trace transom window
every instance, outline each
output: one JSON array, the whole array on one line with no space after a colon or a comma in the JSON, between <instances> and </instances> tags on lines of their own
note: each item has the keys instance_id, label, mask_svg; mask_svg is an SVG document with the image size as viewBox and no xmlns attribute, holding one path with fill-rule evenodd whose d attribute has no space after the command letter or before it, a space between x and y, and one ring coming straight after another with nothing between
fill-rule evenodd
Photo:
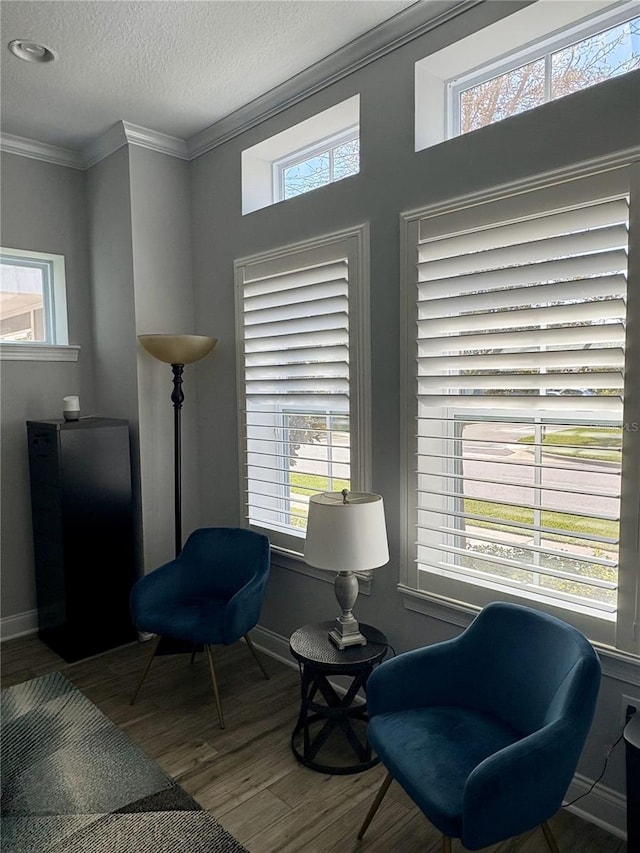
<instances>
[{"instance_id":1,"label":"transom window","mask_svg":"<svg viewBox=\"0 0 640 853\"><path fill-rule=\"evenodd\" d=\"M31 343L68 344L64 267L64 256L3 248L0 252L0 341L7 343Z\"/></svg>"},{"instance_id":2,"label":"transom window","mask_svg":"<svg viewBox=\"0 0 640 853\"><path fill-rule=\"evenodd\" d=\"M358 127L353 127L344 133L303 150L274 163L274 180L276 200L284 200L310 191L358 173L360 146Z\"/></svg>"},{"instance_id":3,"label":"transom window","mask_svg":"<svg viewBox=\"0 0 640 853\"><path fill-rule=\"evenodd\" d=\"M463 134L620 75L640 67L640 17L633 17L628 11L608 16L606 25L601 19L570 28L547 42L516 53L502 60L464 77L450 82L451 135Z\"/></svg>"},{"instance_id":4,"label":"transom window","mask_svg":"<svg viewBox=\"0 0 640 853\"><path fill-rule=\"evenodd\" d=\"M241 160L242 184L242 211L244 215L265 207L306 193L358 173L360 157L360 120L359 95L355 95L242 151Z\"/></svg>"}]
</instances>

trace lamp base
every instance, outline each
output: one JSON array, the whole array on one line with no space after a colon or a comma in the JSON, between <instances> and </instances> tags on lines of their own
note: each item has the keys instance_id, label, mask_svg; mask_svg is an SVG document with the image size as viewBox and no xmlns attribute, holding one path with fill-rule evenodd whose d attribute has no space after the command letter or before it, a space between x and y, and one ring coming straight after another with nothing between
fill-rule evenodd
<instances>
[{"instance_id":1,"label":"lamp base","mask_svg":"<svg viewBox=\"0 0 640 853\"><path fill-rule=\"evenodd\" d=\"M356 645L363 646L367 644L367 638L360 632L358 621L354 618L344 621L340 618L337 618L334 626L328 634L329 639L338 649L342 650L348 647Z\"/></svg>"}]
</instances>

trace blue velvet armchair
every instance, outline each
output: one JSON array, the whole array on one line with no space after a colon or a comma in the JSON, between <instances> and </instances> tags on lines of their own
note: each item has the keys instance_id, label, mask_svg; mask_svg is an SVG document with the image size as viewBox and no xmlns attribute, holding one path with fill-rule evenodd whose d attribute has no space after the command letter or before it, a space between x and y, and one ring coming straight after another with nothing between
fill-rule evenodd
<instances>
[{"instance_id":1,"label":"blue velvet armchair","mask_svg":"<svg viewBox=\"0 0 640 853\"><path fill-rule=\"evenodd\" d=\"M601 678L600 662L592 646L577 630L560 620L528 607L505 603L492 603L484 608L465 631L455 639L405 653L383 663L369 678L367 693L369 716L368 738L388 772L357 836L361 839L394 777L433 825L443 834L443 852L451 851L451 838L459 838L466 849L476 850L541 826L551 851L559 851L547 822L559 808L571 781L592 722Z\"/></svg>"},{"instance_id":2,"label":"blue velvet armchair","mask_svg":"<svg viewBox=\"0 0 640 853\"><path fill-rule=\"evenodd\" d=\"M247 633L258 623L270 570L270 546L266 536L246 529L219 527L196 529L188 538L179 556L139 579L131 589L130 604L133 622L139 631L158 635L131 702L134 703L162 639L186 641L194 650L202 647L206 650L220 727L225 727L211 646L218 644L230 645L243 637L266 679L268 675Z\"/></svg>"}]
</instances>

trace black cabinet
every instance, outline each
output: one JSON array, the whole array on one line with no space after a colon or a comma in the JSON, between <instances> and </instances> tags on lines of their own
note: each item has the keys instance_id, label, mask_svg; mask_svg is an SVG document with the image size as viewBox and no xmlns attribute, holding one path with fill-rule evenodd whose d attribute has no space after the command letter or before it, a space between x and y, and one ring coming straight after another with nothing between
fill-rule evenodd
<instances>
[{"instance_id":1,"label":"black cabinet","mask_svg":"<svg viewBox=\"0 0 640 853\"><path fill-rule=\"evenodd\" d=\"M129 429L127 420L91 417L69 422L54 420L27 422L39 637L68 662L81 659L132 641L136 636L129 614L129 593L135 578L135 563Z\"/></svg>"}]
</instances>

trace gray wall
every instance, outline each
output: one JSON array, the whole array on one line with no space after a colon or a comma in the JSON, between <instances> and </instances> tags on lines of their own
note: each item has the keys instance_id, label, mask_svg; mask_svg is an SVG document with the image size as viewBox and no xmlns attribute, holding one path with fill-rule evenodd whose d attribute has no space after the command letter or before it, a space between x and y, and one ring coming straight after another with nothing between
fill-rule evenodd
<instances>
[{"instance_id":1,"label":"gray wall","mask_svg":"<svg viewBox=\"0 0 640 853\"><path fill-rule=\"evenodd\" d=\"M205 320L199 329L195 316L192 279L189 163L157 152L132 147L129 152L135 325L136 334L167 333L207 334L215 336L215 320ZM171 367L154 359L139 346L137 362L140 467L143 520L144 564L146 570L151 570L174 556L173 410L170 397L173 388ZM183 377L182 444L182 519L183 541L200 520L200 507L198 486L198 436L196 427L198 411L197 377L207 377L215 368L216 350L200 363L186 366Z\"/></svg>"},{"instance_id":2,"label":"gray wall","mask_svg":"<svg viewBox=\"0 0 640 853\"><path fill-rule=\"evenodd\" d=\"M174 556L173 521L173 412L169 397L172 389L170 366L154 360L139 345L136 335L148 333L195 333L191 264L191 232L188 163L157 152L124 146L89 170L90 247L95 308L96 385L101 414L128 419L132 438L132 464L135 505L137 509L138 552L140 571L153 569ZM202 366L196 365L185 369L185 408L183 420L183 527L185 535L200 522L197 483L197 388L195 379Z\"/></svg>"},{"instance_id":3,"label":"gray wall","mask_svg":"<svg viewBox=\"0 0 640 853\"><path fill-rule=\"evenodd\" d=\"M65 255L70 343L81 345L79 362L1 361L2 477L2 604L3 636L33 628L36 608L25 420L62 417L62 396L78 394L83 414L125 418L130 422L139 572L156 566L173 557L173 414L169 398L172 388L170 367L155 361L139 347L136 335L148 332L197 332L192 285L189 163L159 153L136 148L123 147L85 172L3 152L2 157L2 246ZM183 535L200 524L197 413L198 409L197 376L212 366L215 353L205 361L185 369L185 408L183 418ZM212 323L203 322L202 333L210 333Z\"/></svg>"},{"instance_id":4,"label":"gray wall","mask_svg":"<svg viewBox=\"0 0 640 853\"><path fill-rule=\"evenodd\" d=\"M138 564L142 564L143 550L141 523L140 474L138 440L138 389L136 365L137 343L135 325L135 306L129 162L129 152L126 145L92 167L87 173L88 193L89 240L94 308L93 318L95 354L95 414L105 417L121 418L129 421L131 444L132 485L136 515L135 532Z\"/></svg>"},{"instance_id":5,"label":"gray wall","mask_svg":"<svg viewBox=\"0 0 640 853\"><path fill-rule=\"evenodd\" d=\"M94 299L94 314L96 402L96 413L102 416L128 418L137 424L137 377L134 369L136 349L133 276L133 260L129 166L129 152L127 147L123 147L88 170L89 249L90 253Z\"/></svg>"},{"instance_id":6,"label":"gray wall","mask_svg":"<svg viewBox=\"0 0 640 853\"><path fill-rule=\"evenodd\" d=\"M93 389L93 346L91 316L92 309L87 244L87 205L84 173L79 171L2 152L0 163L2 184L1 243L3 247L61 254L65 256L69 337L70 343L81 345L79 362L1 361L0 368L1 469L1 521L2 617L14 617L35 609L35 595L27 450L25 420L62 417L62 397L70 394L79 395L83 413L90 414L95 404Z\"/></svg>"},{"instance_id":7,"label":"gray wall","mask_svg":"<svg viewBox=\"0 0 640 853\"><path fill-rule=\"evenodd\" d=\"M192 164L195 293L198 317L214 319L222 341L215 375L201 387L201 497L204 519L212 523L240 523L240 508L235 383L233 259L368 222L371 236L371 290L373 490L384 495L391 554L390 564L374 573L371 596L360 596L357 606L358 617L381 628L398 651L449 637L460 631L456 626L405 609L396 587L399 576L401 445L399 384L400 368L399 213L639 144L640 138L637 108L640 72L636 72L470 134L414 153L413 90L414 62L460 35L463 22L457 20L381 59L205 155ZM359 92L360 96L361 174L303 196L242 216L240 193L240 151ZM276 555L261 626L285 638L299 625L333 616L336 608L331 585L280 566ZM609 676L604 681L595 725L579 770L591 780L599 774L606 748L619 734L621 693L636 690ZM619 792L625 788L620 748L607 774L606 784ZM464 16L466 27L475 15L496 14L496 3ZM216 490L204 487L211 482L221 485Z\"/></svg>"}]
</instances>

